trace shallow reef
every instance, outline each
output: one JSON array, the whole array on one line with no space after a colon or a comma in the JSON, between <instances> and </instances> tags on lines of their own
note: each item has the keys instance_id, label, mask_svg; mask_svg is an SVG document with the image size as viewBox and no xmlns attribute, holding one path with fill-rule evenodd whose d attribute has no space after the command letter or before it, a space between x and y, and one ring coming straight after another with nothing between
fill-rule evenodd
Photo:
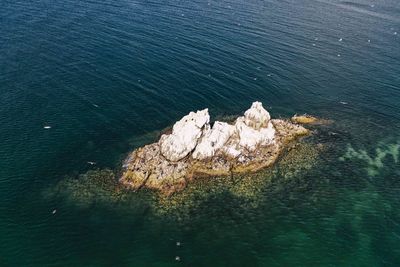
<instances>
[{"instance_id":1,"label":"shallow reef","mask_svg":"<svg viewBox=\"0 0 400 267\"><path fill-rule=\"evenodd\" d=\"M114 209L129 210L149 210L154 216L171 216L179 221L187 219L197 210L213 199L224 199L228 198L231 203L236 203L242 208L256 208L271 184L285 191L285 184L292 180L304 175L318 165L320 153L325 150L325 146L318 146L311 142L304 141L297 143L292 143L279 159L275 167L264 169L255 173L226 175L220 176L205 176L195 180L186 187L186 189L168 196L164 194L150 190L131 191L127 189L119 183L117 178L119 174L109 169L103 169L91 170L76 177L66 177L50 188L45 193L46 198L59 198L71 205L77 206L83 209L88 209L95 205L100 205Z\"/></svg>"},{"instance_id":2,"label":"shallow reef","mask_svg":"<svg viewBox=\"0 0 400 267\"><path fill-rule=\"evenodd\" d=\"M228 196L237 200L243 208L255 208L259 205L263 195L269 190L269 186L277 186L279 183L284 191L285 184L295 178L304 175L309 171L316 167L319 161L319 155L325 150L325 146L317 146L311 143L302 142L292 146L290 150L285 151L274 167L265 169L255 173L239 174L211 177L205 177L196 180L192 183L188 185L186 189L170 196L166 196L162 194L158 194L154 206L155 212L162 214L184 214L190 210L197 209L210 198L220 195Z\"/></svg>"},{"instance_id":3,"label":"shallow reef","mask_svg":"<svg viewBox=\"0 0 400 267\"><path fill-rule=\"evenodd\" d=\"M339 158L342 161L357 161L362 163L366 166L364 168L369 176L372 177L377 176L385 167L385 162L388 160L392 160L395 164L399 163L400 142L391 143L379 142L376 146L374 151L368 151L365 149L356 149L350 144L348 144L347 149L344 155Z\"/></svg>"}]
</instances>

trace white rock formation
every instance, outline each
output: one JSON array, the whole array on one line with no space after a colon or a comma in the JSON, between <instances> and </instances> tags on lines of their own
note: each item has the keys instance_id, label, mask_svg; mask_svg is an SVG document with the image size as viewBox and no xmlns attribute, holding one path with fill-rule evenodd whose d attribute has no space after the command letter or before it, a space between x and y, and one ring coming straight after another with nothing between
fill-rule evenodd
<instances>
[{"instance_id":1,"label":"white rock formation","mask_svg":"<svg viewBox=\"0 0 400 267\"><path fill-rule=\"evenodd\" d=\"M236 158L240 155L242 154L242 150L238 148L236 144L229 144L223 148L223 152L227 155L232 158Z\"/></svg>"},{"instance_id":2,"label":"white rock formation","mask_svg":"<svg viewBox=\"0 0 400 267\"><path fill-rule=\"evenodd\" d=\"M248 149L249 151L253 151L259 146L271 144L274 142L275 134L275 130L271 122L267 122L267 127L259 128L258 130L248 126L249 125L245 123L246 119L240 116L235 123L237 133L239 136L239 145L244 148ZM254 122L253 126L254 125L260 122Z\"/></svg>"},{"instance_id":3,"label":"white rock formation","mask_svg":"<svg viewBox=\"0 0 400 267\"><path fill-rule=\"evenodd\" d=\"M244 123L248 126L257 130L264 127L268 127L268 123L270 120L270 115L268 111L264 109L261 102L253 102L251 107L244 114Z\"/></svg>"},{"instance_id":4,"label":"white rock formation","mask_svg":"<svg viewBox=\"0 0 400 267\"><path fill-rule=\"evenodd\" d=\"M230 137L234 134L235 130L234 126L227 123L223 122L216 121L213 126L212 129L208 129L204 131L203 136L199 142L195 150L192 155L193 158L201 160L210 157L214 156L215 152L223 147Z\"/></svg>"},{"instance_id":5,"label":"white rock formation","mask_svg":"<svg viewBox=\"0 0 400 267\"><path fill-rule=\"evenodd\" d=\"M210 117L208 112L208 108L203 110L195 112L197 113L191 112L185 116L173 126L172 134L166 135L162 135L159 142L161 153L165 158L171 161L179 161L190 153L196 147L198 140L202 135L203 128L205 128L209 123Z\"/></svg>"},{"instance_id":6,"label":"white rock formation","mask_svg":"<svg viewBox=\"0 0 400 267\"><path fill-rule=\"evenodd\" d=\"M236 130L239 137L239 146L245 148L253 152L258 146L266 145L270 144L274 142L275 134L275 130L270 120L270 115L267 110L264 109L261 102L253 102L251 107L244 113L244 117L239 117L235 124Z\"/></svg>"},{"instance_id":7,"label":"white rock formation","mask_svg":"<svg viewBox=\"0 0 400 267\"><path fill-rule=\"evenodd\" d=\"M223 122L216 121L211 130L209 123L210 117L207 109L200 111L192 112L184 117L174 125L172 134L162 136L159 142L161 154L169 161L179 161L193 151L192 158L200 160L212 157L220 150L230 156L235 158L242 154L243 150L254 151L257 147L272 144L275 137L275 131L274 127L270 121L270 114L263 107L261 102L254 102L250 108L244 114L244 116L238 118L234 125Z\"/></svg>"}]
</instances>

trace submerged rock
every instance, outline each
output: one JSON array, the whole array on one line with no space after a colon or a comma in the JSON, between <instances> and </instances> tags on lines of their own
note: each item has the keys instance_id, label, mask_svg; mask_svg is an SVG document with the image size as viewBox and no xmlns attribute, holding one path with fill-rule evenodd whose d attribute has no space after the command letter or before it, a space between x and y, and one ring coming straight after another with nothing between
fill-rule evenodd
<instances>
[{"instance_id":1,"label":"submerged rock","mask_svg":"<svg viewBox=\"0 0 400 267\"><path fill-rule=\"evenodd\" d=\"M254 102L250 108L242 116L237 118L234 124L216 121L211 128L208 109L190 113L174 124L172 134L164 134L157 143L150 144L133 151L126 160L123 166L124 170L120 182L130 188L137 189L144 187L159 190L167 195L183 189L191 179L201 176L208 176L231 175L235 173L252 172L272 165L276 160L287 143L299 136L308 134L309 131L300 125L292 123L288 120L271 119L270 114L265 110L260 102Z\"/></svg>"},{"instance_id":2,"label":"submerged rock","mask_svg":"<svg viewBox=\"0 0 400 267\"><path fill-rule=\"evenodd\" d=\"M294 115L291 119L292 122L294 123L305 124L309 124L317 122L318 119L317 118L307 114L303 114L305 115Z\"/></svg>"}]
</instances>

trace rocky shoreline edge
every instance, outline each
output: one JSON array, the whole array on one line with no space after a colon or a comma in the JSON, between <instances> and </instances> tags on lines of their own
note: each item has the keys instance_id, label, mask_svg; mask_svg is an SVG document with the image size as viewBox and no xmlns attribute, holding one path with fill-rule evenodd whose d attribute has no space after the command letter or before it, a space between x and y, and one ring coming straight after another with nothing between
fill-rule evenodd
<instances>
[{"instance_id":1,"label":"rocky shoreline edge","mask_svg":"<svg viewBox=\"0 0 400 267\"><path fill-rule=\"evenodd\" d=\"M190 113L174 124L171 133L161 135L159 141L137 149L131 152L123 164L123 170L120 183L130 189L137 190L146 188L159 191L167 196L184 189L190 181L199 177L210 176L223 176L256 171L273 165L281 154L283 150L287 148L290 143L302 136L308 135L310 131L299 124L313 122L314 118L310 116L294 116L292 120L276 119L271 119L269 112L264 109L261 102L254 102L244 115L237 118L233 124L217 121L211 124L208 109Z\"/></svg>"}]
</instances>

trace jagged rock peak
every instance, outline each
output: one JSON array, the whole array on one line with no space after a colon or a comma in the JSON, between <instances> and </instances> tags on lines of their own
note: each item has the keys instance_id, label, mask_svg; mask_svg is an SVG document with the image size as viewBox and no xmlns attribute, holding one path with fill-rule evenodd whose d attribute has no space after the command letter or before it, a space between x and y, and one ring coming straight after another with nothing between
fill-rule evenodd
<instances>
[{"instance_id":1,"label":"jagged rock peak","mask_svg":"<svg viewBox=\"0 0 400 267\"><path fill-rule=\"evenodd\" d=\"M198 140L202 135L203 128L207 127L209 125L210 117L208 112L208 108L200 111L195 112L191 112L180 120L174 124L173 129L171 134L167 135L162 135L159 142L161 154L168 160L173 161L179 161L185 157L196 147Z\"/></svg>"},{"instance_id":2,"label":"jagged rock peak","mask_svg":"<svg viewBox=\"0 0 400 267\"><path fill-rule=\"evenodd\" d=\"M246 148L250 151L255 151L258 146L262 146L274 143L275 137L275 129L272 123L270 122L267 123L266 127L256 129L252 127L250 127L245 123L246 119L242 117L239 117L236 122L235 127L236 125L236 130L239 136L239 143L240 147Z\"/></svg>"},{"instance_id":3,"label":"jagged rock peak","mask_svg":"<svg viewBox=\"0 0 400 267\"><path fill-rule=\"evenodd\" d=\"M195 159L199 159L199 160L207 158L214 156L215 152L219 149L223 147L228 140L235 132L235 128L233 125L229 125L228 123L216 121L211 129L206 129L203 134L203 136L199 142L195 150L191 156Z\"/></svg>"},{"instance_id":4,"label":"jagged rock peak","mask_svg":"<svg viewBox=\"0 0 400 267\"><path fill-rule=\"evenodd\" d=\"M209 122L210 117L207 109L195 112L191 112L173 125L172 134L162 136L159 142L161 154L169 161L179 161L193 151L192 158L200 160L212 157L221 149L232 156L241 154L241 147L253 151L260 145L266 145L271 144L274 140L275 134L275 130L273 126L270 122L270 114L263 107L261 102L254 102L241 118L240 116L233 125L223 122L216 121L211 130ZM229 147L224 147L228 140L231 140Z\"/></svg>"},{"instance_id":5,"label":"jagged rock peak","mask_svg":"<svg viewBox=\"0 0 400 267\"><path fill-rule=\"evenodd\" d=\"M264 127L268 127L268 122L271 120L270 115L268 111L263 108L262 103L257 101L258 102L253 102L250 108L244 114L244 123L248 126L253 128L257 130Z\"/></svg>"}]
</instances>

